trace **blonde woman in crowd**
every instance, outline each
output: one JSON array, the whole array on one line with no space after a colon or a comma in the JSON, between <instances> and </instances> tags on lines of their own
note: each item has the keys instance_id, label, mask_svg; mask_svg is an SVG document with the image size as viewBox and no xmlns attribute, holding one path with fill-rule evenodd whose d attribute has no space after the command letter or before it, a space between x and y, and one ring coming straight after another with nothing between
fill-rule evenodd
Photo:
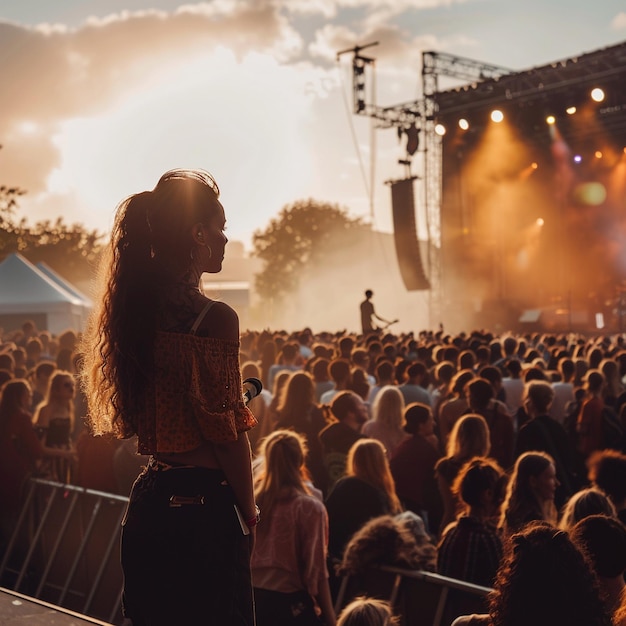
<instances>
[{"instance_id":1,"label":"blonde woman in crowd","mask_svg":"<svg viewBox=\"0 0 626 626\"><path fill-rule=\"evenodd\" d=\"M379 440L385 447L387 458L391 458L399 445L409 436L404 429L405 421L403 413L405 406L404 398L398 387L391 385L383 386L376 396L372 408L372 419L364 424L362 428L362 433L371 438Z\"/></svg>"},{"instance_id":2,"label":"blonde woman in crowd","mask_svg":"<svg viewBox=\"0 0 626 626\"><path fill-rule=\"evenodd\" d=\"M395 616L389 603L380 599L365 597L357 597L343 609L337 621L337 626L397 626L400 620Z\"/></svg>"},{"instance_id":3,"label":"blonde woman in crowd","mask_svg":"<svg viewBox=\"0 0 626 626\"><path fill-rule=\"evenodd\" d=\"M252 573L255 592L256 618L257 626L312 626L318 623L318 613L322 616L326 626L335 626L335 617L330 591L326 558L328 517L323 503L308 486L309 477L305 464L307 450L305 438L296 432L288 430L277 430L261 442L260 455L263 459L260 472L255 481L255 498L264 515L263 523L259 524L252 560Z\"/></svg>"},{"instance_id":4,"label":"blonde woman in crowd","mask_svg":"<svg viewBox=\"0 0 626 626\"><path fill-rule=\"evenodd\" d=\"M68 451L73 450L72 434L74 429L74 410L75 384L74 376L68 371L58 370L51 375L45 399L40 403L36 410L33 421L43 445L49 448L56 448ZM72 465L65 459L51 459L48 470L50 479L65 483L71 482L72 476Z\"/></svg>"},{"instance_id":5,"label":"blonde woman in crowd","mask_svg":"<svg viewBox=\"0 0 626 626\"><path fill-rule=\"evenodd\" d=\"M463 466L474 457L484 457L488 456L490 449L489 429L486 420L479 414L466 414L455 422L449 436L446 449L446 456L440 459L435 466L435 474L444 509L439 529L439 535L445 529L448 524L455 520L456 515L464 508L452 492L452 486L457 475Z\"/></svg>"},{"instance_id":6,"label":"blonde woman in crowd","mask_svg":"<svg viewBox=\"0 0 626 626\"><path fill-rule=\"evenodd\" d=\"M329 516L330 533L329 548L330 556L340 561L346 545L352 536L370 519L383 515L400 513L402 508L395 490L395 486L383 445L376 439L363 438L354 443L349 452L347 460L346 476L338 480L325 501Z\"/></svg>"}]
</instances>

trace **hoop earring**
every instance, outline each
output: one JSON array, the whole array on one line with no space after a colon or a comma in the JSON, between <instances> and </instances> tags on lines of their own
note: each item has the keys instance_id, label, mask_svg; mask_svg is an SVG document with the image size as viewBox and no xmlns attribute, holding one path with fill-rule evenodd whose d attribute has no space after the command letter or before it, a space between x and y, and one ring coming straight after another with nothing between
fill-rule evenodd
<instances>
[{"instance_id":1,"label":"hoop earring","mask_svg":"<svg viewBox=\"0 0 626 626\"><path fill-rule=\"evenodd\" d=\"M205 244L206 249L207 249L209 254L209 258L212 258L212 250L208 244Z\"/></svg>"},{"instance_id":2,"label":"hoop earring","mask_svg":"<svg viewBox=\"0 0 626 626\"><path fill-rule=\"evenodd\" d=\"M190 251L190 257L191 261L195 261L194 252L195 247L192 247Z\"/></svg>"}]
</instances>

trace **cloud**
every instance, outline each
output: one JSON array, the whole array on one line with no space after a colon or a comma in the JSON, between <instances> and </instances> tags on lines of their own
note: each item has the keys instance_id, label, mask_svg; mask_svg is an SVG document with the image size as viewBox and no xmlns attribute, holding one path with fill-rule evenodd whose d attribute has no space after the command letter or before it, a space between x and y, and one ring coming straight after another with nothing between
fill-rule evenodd
<instances>
[{"instance_id":1,"label":"cloud","mask_svg":"<svg viewBox=\"0 0 626 626\"><path fill-rule=\"evenodd\" d=\"M621 12L614 17L611 23L611 28L614 30L626 30L626 12Z\"/></svg>"},{"instance_id":2,"label":"cloud","mask_svg":"<svg viewBox=\"0 0 626 626\"><path fill-rule=\"evenodd\" d=\"M226 46L241 61L251 50L273 57L280 63L300 54L303 45L300 35L269 4L224 0L216 2L182 6L174 14L161 11L122 12L88 20L80 28L72 29L56 24L42 24L29 28L14 23L0 22L0 82L3 86L3 104L0 110L0 142L5 146L0 156L3 180L27 189L30 198L46 189L49 176L63 165L62 144L53 138L63 132L65 122L72 119L96 118L117 106L130 95L169 79L175 83L188 58L211 57L215 51Z\"/></svg>"}]
</instances>

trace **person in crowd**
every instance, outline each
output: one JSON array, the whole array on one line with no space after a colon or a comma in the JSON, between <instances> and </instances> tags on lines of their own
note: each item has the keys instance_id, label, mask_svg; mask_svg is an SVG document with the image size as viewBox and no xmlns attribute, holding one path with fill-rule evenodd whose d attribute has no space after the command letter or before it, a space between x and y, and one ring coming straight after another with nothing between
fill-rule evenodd
<instances>
[{"instance_id":1,"label":"person in crowd","mask_svg":"<svg viewBox=\"0 0 626 626\"><path fill-rule=\"evenodd\" d=\"M361 432L361 428L368 418L368 409L362 398L352 391L345 391L338 394L333 400L328 410L329 416L333 421L320 431L319 436L323 451L324 463L329 481L328 485L329 491L339 478L345 475L348 454L354 443L358 440L365 437Z\"/></svg>"},{"instance_id":2,"label":"person in crowd","mask_svg":"<svg viewBox=\"0 0 626 626\"><path fill-rule=\"evenodd\" d=\"M255 482L255 497L264 514L263 524L259 525L252 561L252 573L255 592L256 626L312 626L319 623L318 615L322 616L324 625L335 626L335 614L333 609L326 562L328 538L328 518L323 502L313 494L307 484L308 476L305 461L307 451L305 437L293 431L278 429L261 442L260 455L264 460L261 471Z\"/></svg>"},{"instance_id":3,"label":"person in crowd","mask_svg":"<svg viewBox=\"0 0 626 626\"><path fill-rule=\"evenodd\" d=\"M608 449L593 453L588 460L588 477L592 485L600 489L609 497L615 508L619 519L626 524L626 454L616 451Z\"/></svg>"},{"instance_id":4,"label":"person in crowd","mask_svg":"<svg viewBox=\"0 0 626 626\"><path fill-rule=\"evenodd\" d=\"M439 417L439 412L443 402L447 400L453 396L452 387L452 382L453 378L458 371L454 362L447 360L443 360L435 365L433 370L434 376L433 388L430 392L431 398L431 405L436 423L438 423Z\"/></svg>"},{"instance_id":5,"label":"person in crowd","mask_svg":"<svg viewBox=\"0 0 626 626\"><path fill-rule=\"evenodd\" d=\"M448 524L454 521L457 515L462 510L462 506L452 491L452 485L462 466L474 457L483 457L488 455L490 450L489 431L486 421L481 415L465 414L452 426L446 449L446 456L438 460L435 466L435 475L443 506L443 514L437 533L438 537Z\"/></svg>"},{"instance_id":6,"label":"person in crowd","mask_svg":"<svg viewBox=\"0 0 626 626\"><path fill-rule=\"evenodd\" d=\"M278 413L278 407L280 403L290 376L291 372L287 370L279 371L274 380L274 385L272 389L272 394L267 409L264 421L260 425L258 440L262 439L275 430L279 418Z\"/></svg>"},{"instance_id":7,"label":"person in crowd","mask_svg":"<svg viewBox=\"0 0 626 626\"><path fill-rule=\"evenodd\" d=\"M225 303L208 299L199 288L203 272L220 273L227 241L224 231L226 218L215 179L205 170L176 170L166 171L153 190L130 195L118 207L107 260L103 265L103 292L82 340L84 386L89 404L89 418L94 435L110 432L122 438L138 435L138 452L152 457L133 487L122 529L121 563L124 576L123 611L134 626L158 626L200 623L207 620L222 624L254 625L250 556L259 514L254 498L250 444L246 432L257 423L244 401L239 362L239 324L236 312Z\"/></svg>"},{"instance_id":8,"label":"person in crowd","mask_svg":"<svg viewBox=\"0 0 626 626\"><path fill-rule=\"evenodd\" d=\"M362 596L356 598L343 608L337 620L337 626L399 626L400 622L399 617L395 616L393 610L388 602L375 598Z\"/></svg>"},{"instance_id":9,"label":"person in crowd","mask_svg":"<svg viewBox=\"0 0 626 626\"><path fill-rule=\"evenodd\" d=\"M524 386L524 382L522 378L522 365L518 358L510 358L504 362L504 375L501 381L505 402L508 412L511 416L515 415L523 402Z\"/></svg>"},{"instance_id":10,"label":"person in crowd","mask_svg":"<svg viewBox=\"0 0 626 626\"><path fill-rule=\"evenodd\" d=\"M570 529L569 534L572 541L590 560L593 569L598 577L602 599L608 612L613 615L620 605L621 598L626 592L626 586L624 576L626 569L626 526L614 517L601 514L596 514L585 517L579 521Z\"/></svg>"},{"instance_id":11,"label":"person in crowd","mask_svg":"<svg viewBox=\"0 0 626 626\"><path fill-rule=\"evenodd\" d=\"M345 548L342 560L337 566L338 576L363 574L371 569L386 565L406 569L436 572L437 548L428 534L420 517L412 513L404 512L396 515L386 514L370 519L352 536Z\"/></svg>"},{"instance_id":12,"label":"person in crowd","mask_svg":"<svg viewBox=\"0 0 626 626\"><path fill-rule=\"evenodd\" d=\"M337 481L326 499L326 506L329 517L329 554L331 558L340 561L345 547L352 535L370 519L387 514L398 514L403 510L395 489L395 486L383 445L375 439L362 438L354 443L348 454L346 476Z\"/></svg>"},{"instance_id":13,"label":"person in crowd","mask_svg":"<svg viewBox=\"0 0 626 626\"><path fill-rule=\"evenodd\" d=\"M481 415L485 418L489 428L490 438L490 454L506 472L511 466L514 459L515 432L512 419L507 410L505 404L495 398L495 393L492 385L487 379L479 377L469 382L466 386L466 396L469 406L468 412Z\"/></svg>"},{"instance_id":14,"label":"person in crowd","mask_svg":"<svg viewBox=\"0 0 626 626\"><path fill-rule=\"evenodd\" d=\"M437 532L443 511L443 506L435 479L434 468L440 456L438 441L434 433L434 420L430 406L418 403L410 403L404 411L405 430L410 436L397 447L390 460L390 468L397 492L404 509L412 511L421 516L427 523L428 529Z\"/></svg>"},{"instance_id":15,"label":"person in crowd","mask_svg":"<svg viewBox=\"0 0 626 626\"><path fill-rule=\"evenodd\" d=\"M542 452L524 452L516 461L507 486L506 495L502 505L499 526L504 540L520 530L529 522L535 520L541 520L553 525L557 524L557 511L554 500L558 483L554 460L549 454Z\"/></svg>"},{"instance_id":16,"label":"person in crowd","mask_svg":"<svg viewBox=\"0 0 626 626\"><path fill-rule=\"evenodd\" d=\"M336 358L330 361L329 368L329 373L334 386L331 389L323 393L320 398L320 404L325 405L330 405L334 397L342 391L348 390L351 382L351 366L349 360L340 358Z\"/></svg>"},{"instance_id":17,"label":"person in crowd","mask_svg":"<svg viewBox=\"0 0 626 626\"><path fill-rule=\"evenodd\" d=\"M76 458L73 450L47 446L41 441L33 427L30 411L32 392L30 385L25 379L9 379L0 389L0 545L4 546L14 530L22 500L25 483L30 476L38 473L40 461L45 458L63 460L72 463Z\"/></svg>"},{"instance_id":18,"label":"person in crowd","mask_svg":"<svg viewBox=\"0 0 626 626\"><path fill-rule=\"evenodd\" d=\"M440 404L438 424L439 428L439 436L443 449L446 448L450 432L456 422L462 415L468 411L469 405L465 396L465 385L475 377L474 372L468 369L464 369L457 372L453 377L451 383L451 395Z\"/></svg>"},{"instance_id":19,"label":"person in crowd","mask_svg":"<svg viewBox=\"0 0 626 626\"><path fill-rule=\"evenodd\" d=\"M560 376L560 380L553 382L552 385L554 392L554 398L550 410L550 415L554 420L563 425L566 417L566 408L568 404L574 401L574 394L575 388L573 382L575 374L575 365L573 360L569 357L561 357L557 364L557 369Z\"/></svg>"},{"instance_id":20,"label":"person in crowd","mask_svg":"<svg viewBox=\"0 0 626 626\"><path fill-rule=\"evenodd\" d=\"M370 406L373 406L377 395L384 387L395 385L395 369L393 363L386 358L384 356L381 361L376 364L375 371L376 384L371 388L368 400Z\"/></svg>"},{"instance_id":21,"label":"person in crowd","mask_svg":"<svg viewBox=\"0 0 626 626\"><path fill-rule=\"evenodd\" d=\"M34 416L34 424L43 444L49 448L57 448L72 452L75 446L72 436L75 417L74 413L75 381L74 377L69 371L57 370L51 375L46 396L36 409ZM73 478L72 472L74 466L62 458L51 459L47 472L49 479L65 483L71 483Z\"/></svg>"},{"instance_id":22,"label":"person in crowd","mask_svg":"<svg viewBox=\"0 0 626 626\"><path fill-rule=\"evenodd\" d=\"M427 389L428 385L428 372L426 366L420 361L416 361L408 366L405 373L404 381L398 387L403 396L406 405L416 402L431 406L431 396Z\"/></svg>"},{"instance_id":23,"label":"person in crowd","mask_svg":"<svg viewBox=\"0 0 626 626\"><path fill-rule=\"evenodd\" d=\"M405 423L404 414L405 403L404 398L397 386L387 385L380 390L372 406L372 419L363 425L361 431L365 436L379 440L385 448L387 457L391 458L398 447L409 436L404 428Z\"/></svg>"},{"instance_id":24,"label":"person in crowd","mask_svg":"<svg viewBox=\"0 0 626 626\"><path fill-rule=\"evenodd\" d=\"M558 510L562 507L566 500L582 486L582 482L576 473L573 456L566 431L557 421L551 418L549 414L554 395L553 387L546 381L532 381L525 387L524 406L530 419L522 427L517 435L515 450L515 458L528 451L544 451L551 455L554 460L559 484L556 491L555 502Z\"/></svg>"},{"instance_id":25,"label":"person in crowd","mask_svg":"<svg viewBox=\"0 0 626 626\"><path fill-rule=\"evenodd\" d=\"M308 372L298 371L290 374L277 408L278 419L277 424L277 429L291 429L305 436L308 449L306 464L315 486L325 494L328 487L328 474L324 462L322 445L319 436L320 431L328 425L324 412L315 400L315 388L313 378Z\"/></svg>"},{"instance_id":26,"label":"person in crowd","mask_svg":"<svg viewBox=\"0 0 626 626\"><path fill-rule=\"evenodd\" d=\"M603 398L603 393L605 386L605 377L599 370L590 369L585 376L586 395L577 418L576 426L579 449L585 460L595 451L602 449L602 415L605 405Z\"/></svg>"},{"instance_id":27,"label":"person in crowd","mask_svg":"<svg viewBox=\"0 0 626 626\"><path fill-rule=\"evenodd\" d=\"M248 435L253 452L256 452L260 439L267 434L269 434L269 430L267 420L268 407L272 400L272 394L266 389L262 389L260 393L252 398L248 402L248 407L252 412L257 422L257 426L248 432ZM261 379L261 370L257 362L253 361L247 361L241 364L241 376L242 380L249 378Z\"/></svg>"},{"instance_id":28,"label":"person in crowd","mask_svg":"<svg viewBox=\"0 0 626 626\"><path fill-rule=\"evenodd\" d=\"M557 624L572 626L611 626L611 618L602 601L599 583L588 561L565 532L541 521L534 521L512 536L505 546L505 555L497 574L493 592L489 597L488 614L459 616L451 626L553 626Z\"/></svg>"},{"instance_id":29,"label":"person in crowd","mask_svg":"<svg viewBox=\"0 0 626 626\"><path fill-rule=\"evenodd\" d=\"M290 341L283 343L277 362L270 366L268 373L268 388L272 389L276 375L280 372L283 371L293 372L302 369L302 360L300 356L299 346L297 342Z\"/></svg>"},{"instance_id":30,"label":"person in crowd","mask_svg":"<svg viewBox=\"0 0 626 626\"><path fill-rule=\"evenodd\" d=\"M334 389L335 384L330 378L329 367L330 363L329 359L322 357L315 357L311 367L311 373L315 382L315 391L316 401L321 405L321 396L326 392Z\"/></svg>"},{"instance_id":31,"label":"person in crowd","mask_svg":"<svg viewBox=\"0 0 626 626\"><path fill-rule=\"evenodd\" d=\"M453 492L465 507L464 512L444 530L438 546L438 573L453 578L488 587L492 587L502 556L502 544L496 525L505 485L505 474L495 461L486 457L475 457L462 467L453 484Z\"/></svg>"},{"instance_id":32,"label":"person in crowd","mask_svg":"<svg viewBox=\"0 0 626 626\"><path fill-rule=\"evenodd\" d=\"M595 487L590 487L581 489L571 496L565 504L560 512L560 518L557 526L562 529L568 531L580 520L591 515L602 514L617 518L617 513L615 507L608 496L602 491Z\"/></svg>"},{"instance_id":33,"label":"person in crowd","mask_svg":"<svg viewBox=\"0 0 626 626\"><path fill-rule=\"evenodd\" d=\"M368 375L366 370L360 367L354 367L351 369L350 382L347 388L356 393L369 405L368 400L371 386Z\"/></svg>"},{"instance_id":34,"label":"person in crowd","mask_svg":"<svg viewBox=\"0 0 626 626\"><path fill-rule=\"evenodd\" d=\"M30 381L32 386L32 400L31 413L34 414L37 408L44 400L49 387L50 378L57 367L53 361L43 360L38 363L31 371Z\"/></svg>"}]
</instances>

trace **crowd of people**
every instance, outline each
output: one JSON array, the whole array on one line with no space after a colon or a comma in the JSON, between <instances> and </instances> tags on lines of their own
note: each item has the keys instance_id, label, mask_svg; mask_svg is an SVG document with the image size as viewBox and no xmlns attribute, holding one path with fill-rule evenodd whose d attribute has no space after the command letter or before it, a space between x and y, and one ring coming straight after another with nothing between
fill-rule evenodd
<instances>
[{"instance_id":1,"label":"crowd of people","mask_svg":"<svg viewBox=\"0 0 626 626\"><path fill-rule=\"evenodd\" d=\"M502 590L515 583L512 562L527 536L550 545L571 542L584 555L584 576L598 581L598 598L609 617L625 613L622 590L626 570L626 439L608 439L608 425L623 434L626 414L626 348L623 336L519 335L496 336L484 330L452 336L443 333L389 334L314 333L308 328L296 333L255 331L242 332L239 356L243 376L258 375L265 390L249 403L258 423L251 432L256 500L265 516L255 539L252 573L259 625L282 623L277 611L309 615L309 623L336 623L332 607L338 591L338 572L353 570L355 560L368 564L407 564L496 589L489 603L483 606L490 616L475 616L467 623L514 624L500 615L509 610L496 603L517 592ZM150 459L137 453L136 438L94 437L85 423L85 400L78 384L81 361L78 333L72 331L54 337L27 320L19 331L5 333L0 344L0 488L3 544L7 543L31 475L127 495L137 473ZM428 543L429 557L404 560L393 551L375 545L407 513L422 532L401 535L416 543ZM584 533L586 541L611 555L597 558L595 567L590 548L580 546ZM598 572L598 558L612 561L607 573ZM525 621L534 609L525 603Z\"/></svg>"},{"instance_id":2,"label":"crowd of people","mask_svg":"<svg viewBox=\"0 0 626 626\"><path fill-rule=\"evenodd\" d=\"M623 334L587 337L578 334L427 331L397 334L368 325L375 315L369 290L361 309L364 332L240 331L237 313L228 304L207 298L199 286L203 273L220 273L226 246L226 215L215 179L205 170L166 171L153 189L131 195L118 205L111 240L101 266L100 293L86 329L53 336L30 320L0 336L0 551L9 543L31 475L129 497L121 531L122 609L134 626L158 626L207 622L237 626L383 626L403 622L399 607L361 596L336 613L340 576L360 577L380 564L422 569L492 589L484 603L448 602L446 619L454 624L626 626L626 438L626 338ZM241 381L249 376L261 379L263 391L247 402Z\"/></svg>"}]
</instances>

